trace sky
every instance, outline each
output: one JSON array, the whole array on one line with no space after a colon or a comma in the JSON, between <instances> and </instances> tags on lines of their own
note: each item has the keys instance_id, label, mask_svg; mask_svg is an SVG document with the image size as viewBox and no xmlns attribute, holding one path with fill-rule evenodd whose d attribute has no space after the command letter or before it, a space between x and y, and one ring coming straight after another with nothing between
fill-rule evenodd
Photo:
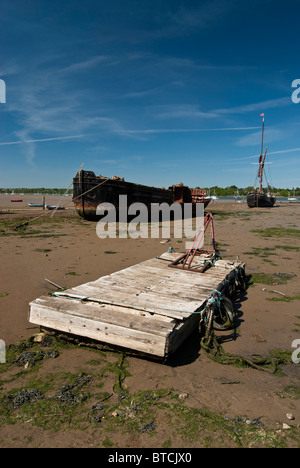
<instances>
[{"instance_id":1,"label":"sky","mask_svg":"<svg viewBox=\"0 0 300 468\"><path fill-rule=\"evenodd\" d=\"M152 186L165 187L181 182L192 187L230 186L247 187L254 183L258 168L257 163L261 148L262 112L265 120L264 150L267 146L266 175L271 185L284 188L300 187L300 119L299 0L280 1L272 0L109 0L71 0L1 0L0 12L0 187L69 187L79 167L109 177L117 175L128 181Z\"/></svg>"}]
</instances>

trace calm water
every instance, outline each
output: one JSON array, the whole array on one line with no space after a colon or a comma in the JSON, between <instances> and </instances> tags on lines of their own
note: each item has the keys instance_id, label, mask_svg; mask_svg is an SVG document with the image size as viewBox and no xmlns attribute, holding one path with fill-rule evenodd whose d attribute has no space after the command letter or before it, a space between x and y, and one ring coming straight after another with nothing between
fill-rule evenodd
<instances>
[{"instance_id":1,"label":"calm water","mask_svg":"<svg viewBox=\"0 0 300 468\"><path fill-rule=\"evenodd\" d=\"M231 196L233 197L221 197L221 196L217 198L219 199L214 201L216 202L220 201L224 202L229 201L227 202L237 201L237 197ZM276 202L288 202L288 197L276 197ZM241 202L242 203L246 203L246 197L240 197L239 199ZM300 197L296 197L298 202L300 202Z\"/></svg>"}]
</instances>

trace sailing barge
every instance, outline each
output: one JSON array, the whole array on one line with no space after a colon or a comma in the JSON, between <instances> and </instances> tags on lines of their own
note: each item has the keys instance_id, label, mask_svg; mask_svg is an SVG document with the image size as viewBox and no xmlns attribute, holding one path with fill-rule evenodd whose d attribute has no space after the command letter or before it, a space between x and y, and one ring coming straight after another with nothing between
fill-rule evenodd
<instances>
[{"instance_id":1,"label":"sailing barge","mask_svg":"<svg viewBox=\"0 0 300 468\"><path fill-rule=\"evenodd\" d=\"M263 154L263 148L264 126L264 115L263 114L262 130L262 134L261 153L259 157L259 168L257 176L259 180L259 186L258 190L254 187L253 191L247 194L247 203L249 208L258 207L271 207L275 204L276 198L272 196L270 187L267 181L267 193L264 193L262 186L264 171L265 162L266 158L267 148L265 150L264 157Z\"/></svg>"},{"instance_id":2,"label":"sailing barge","mask_svg":"<svg viewBox=\"0 0 300 468\"><path fill-rule=\"evenodd\" d=\"M122 178L114 176L111 178L104 177L100 175L96 176L94 172L80 169L77 173L73 180L73 200L75 208L78 214L85 219L94 221L100 218L97 214L97 206L103 203L109 203L113 205L118 213L119 205L119 195L127 195L127 206L129 206L136 202L144 204L149 209L153 203L159 204L166 203L171 206L174 203L180 203L182 206L187 203L192 204L192 211L194 214L197 203L203 203L205 208L212 199L206 196L206 190L190 188L182 184L173 185L167 189L147 186L129 182L126 181Z\"/></svg>"}]
</instances>

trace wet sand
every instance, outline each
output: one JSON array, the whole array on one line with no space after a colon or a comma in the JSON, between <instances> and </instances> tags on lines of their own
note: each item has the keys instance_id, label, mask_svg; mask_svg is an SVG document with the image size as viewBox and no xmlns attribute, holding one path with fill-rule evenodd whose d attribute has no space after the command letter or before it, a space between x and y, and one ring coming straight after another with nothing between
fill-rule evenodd
<instances>
[{"instance_id":1,"label":"wet sand","mask_svg":"<svg viewBox=\"0 0 300 468\"><path fill-rule=\"evenodd\" d=\"M0 294L0 338L9 346L29 337L40 330L27 321L29 302L56 289L47 279L64 288L68 288L97 279L102 276L154 257L164 252L171 246L180 253L185 239L172 239L164 245L161 239L98 239L96 232L96 223L88 222L78 217L68 196L66 210L57 212L54 217L38 208L28 208L28 202L36 202L38 196L18 195L0 195L0 239L1 273ZM270 228L299 229L300 209L298 205L279 204L271 209L249 209L245 203L223 202L218 201L210 204L208 209L214 213L215 236L223 258L234 259L238 256L245 262L247 275L285 273L292 275L290 279L279 278L272 284L254 283L247 290L246 294L234 301L237 329L221 333L223 348L228 352L251 358L255 354L266 356L275 349L292 351L292 341L300 338L299 299L288 302L266 300L272 298L296 297L300 295L299 282L299 236L294 238L289 231L277 230L265 237L261 233L252 231ZM183 345L169 363L159 363L131 356L127 357L130 373L126 378L126 386L133 391L153 389L172 388L187 394L186 405L190 408L206 408L230 417L246 414L249 419L261 418L268 427L275 428L287 422L286 413L294 413L294 426L300 423L299 401L284 393L288 385L299 386L300 364L285 365L285 376L277 377L252 369L242 369L213 362L200 350L196 335ZM1 426L0 447L27 446L23 435L31 436L29 446L52 447L74 447L102 446L106 435L92 427L83 431L64 431L39 430L33 423ZM114 445L120 447L159 447L166 438L162 421L154 433L111 432L109 436ZM56 360L45 362L40 372L41 376L56 369L71 372L84 368L87 358L85 349L78 349L62 352ZM198 447L200 442L188 440L172 434L171 447ZM25 233L14 231L11 224L42 216L27 226ZM58 197L46 197L46 203L55 204L62 200ZM3 386L3 392L15 387L7 381ZM10 203L11 198L23 198L23 203Z\"/></svg>"}]
</instances>

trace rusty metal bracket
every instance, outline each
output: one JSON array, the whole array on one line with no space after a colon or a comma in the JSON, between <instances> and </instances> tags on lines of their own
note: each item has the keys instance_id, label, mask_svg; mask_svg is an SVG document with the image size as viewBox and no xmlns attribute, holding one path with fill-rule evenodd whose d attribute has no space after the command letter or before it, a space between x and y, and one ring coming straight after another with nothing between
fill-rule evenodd
<instances>
[{"instance_id":1,"label":"rusty metal bracket","mask_svg":"<svg viewBox=\"0 0 300 468\"><path fill-rule=\"evenodd\" d=\"M220 258L219 254L216 249L216 246L214 234L213 217L211 212L205 213L203 230L200 230L195 237L194 241L191 247L188 252L182 255L168 265L168 267L175 268L197 272L202 273L212 266L217 258ZM203 238L206 231L210 225L211 238L212 242L213 250L198 249L202 242ZM204 259L203 258L203 263L192 264L195 258L195 257L205 254L210 256Z\"/></svg>"}]
</instances>

